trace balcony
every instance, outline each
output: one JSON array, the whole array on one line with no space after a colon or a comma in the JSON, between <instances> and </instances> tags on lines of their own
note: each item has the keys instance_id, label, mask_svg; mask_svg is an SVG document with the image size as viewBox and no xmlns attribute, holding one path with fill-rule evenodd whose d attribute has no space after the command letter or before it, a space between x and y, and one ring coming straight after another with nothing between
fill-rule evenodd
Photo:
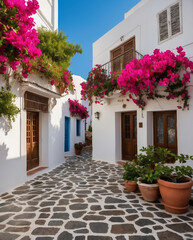
<instances>
[{"instance_id":1,"label":"balcony","mask_svg":"<svg viewBox=\"0 0 193 240\"><path fill-rule=\"evenodd\" d=\"M118 55L108 62L100 66L102 67L99 67L105 70L107 75L111 75L111 73L116 72L118 73L122 71L121 70L125 68L126 64L130 62L131 60L135 58L140 59L144 56L143 55L136 51L132 49L126 51L122 54Z\"/></svg>"}]
</instances>

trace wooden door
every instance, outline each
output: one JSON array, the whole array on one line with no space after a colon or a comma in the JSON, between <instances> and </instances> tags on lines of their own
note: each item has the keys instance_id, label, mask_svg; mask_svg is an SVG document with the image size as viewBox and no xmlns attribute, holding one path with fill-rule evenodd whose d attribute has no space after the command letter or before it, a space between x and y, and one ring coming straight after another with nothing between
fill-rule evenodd
<instances>
[{"instance_id":1,"label":"wooden door","mask_svg":"<svg viewBox=\"0 0 193 240\"><path fill-rule=\"evenodd\" d=\"M27 171L39 166L39 113L37 112L27 112L27 128L26 132L27 154Z\"/></svg>"},{"instance_id":2,"label":"wooden door","mask_svg":"<svg viewBox=\"0 0 193 240\"><path fill-rule=\"evenodd\" d=\"M132 160L136 158L135 156L137 153L137 117L136 112L125 112L127 113L122 113L122 159L125 160Z\"/></svg>"},{"instance_id":3,"label":"wooden door","mask_svg":"<svg viewBox=\"0 0 193 240\"><path fill-rule=\"evenodd\" d=\"M127 63L131 61L131 60L135 58L135 37L134 37L132 38L115 49L111 51L111 52L112 70L110 71L115 72L119 72L123 69L124 69Z\"/></svg>"},{"instance_id":4,"label":"wooden door","mask_svg":"<svg viewBox=\"0 0 193 240\"><path fill-rule=\"evenodd\" d=\"M174 153L177 154L177 136L176 111L167 111L165 112L154 112L154 146L159 147L167 148Z\"/></svg>"}]
</instances>

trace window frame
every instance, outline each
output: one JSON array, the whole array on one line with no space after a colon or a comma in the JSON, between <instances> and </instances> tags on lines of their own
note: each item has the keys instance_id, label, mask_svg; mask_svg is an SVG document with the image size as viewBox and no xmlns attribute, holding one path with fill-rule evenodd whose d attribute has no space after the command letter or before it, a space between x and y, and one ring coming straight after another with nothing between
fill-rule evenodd
<instances>
[{"instance_id":1,"label":"window frame","mask_svg":"<svg viewBox=\"0 0 193 240\"><path fill-rule=\"evenodd\" d=\"M77 118L76 121L76 136L79 137L81 136L81 119Z\"/></svg>"},{"instance_id":2,"label":"window frame","mask_svg":"<svg viewBox=\"0 0 193 240\"><path fill-rule=\"evenodd\" d=\"M65 153L70 152L71 148L71 118L69 116L65 116L64 119L64 151ZM66 124L67 124L68 121L68 129L65 128L67 128ZM66 141L66 136L68 137L67 142Z\"/></svg>"},{"instance_id":3,"label":"window frame","mask_svg":"<svg viewBox=\"0 0 193 240\"><path fill-rule=\"evenodd\" d=\"M127 52L129 51L124 51L124 49L125 45L126 45L131 42L133 42L133 58L137 57L136 56L136 37L134 34L133 36L126 40L121 44L115 48L110 51L110 56L111 68L111 72L117 72L117 70L118 69L113 69L113 64L114 64L113 62L117 59L119 59L120 61L119 57L123 56L126 52ZM121 49L121 53L118 56L114 57L113 58L113 53L118 50ZM124 63L125 65L124 59L121 59L120 64L121 68L122 69L118 70L119 71L121 71L124 67Z\"/></svg>"},{"instance_id":4,"label":"window frame","mask_svg":"<svg viewBox=\"0 0 193 240\"><path fill-rule=\"evenodd\" d=\"M183 33L183 26L182 9L182 0L178 0L176 1L160 11L160 12L157 13L157 21L158 37L158 44L161 44L179 35ZM179 10L180 24L180 32L179 32L174 35L172 35L171 22L171 7L177 4L178 2L179 6ZM160 33L159 16L160 14L166 10L167 11L167 15L168 21L167 20L168 32L168 38L161 41L160 38Z\"/></svg>"}]
</instances>

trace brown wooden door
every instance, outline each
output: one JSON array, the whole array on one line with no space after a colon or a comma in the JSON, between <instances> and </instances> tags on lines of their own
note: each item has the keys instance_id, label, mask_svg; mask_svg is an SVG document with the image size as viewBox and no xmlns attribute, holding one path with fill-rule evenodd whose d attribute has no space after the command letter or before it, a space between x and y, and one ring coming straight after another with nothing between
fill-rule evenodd
<instances>
[{"instance_id":1,"label":"brown wooden door","mask_svg":"<svg viewBox=\"0 0 193 240\"><path fill-rule=\"evenodd\" d=\"M135 58L135 37L132 38L115 49L111 51L112 69L111 71L114 72L120 72L124 67L125 69L126 64L131 61L131 60Z\"/></svg>"},{"instance_id":2,"label":"brown wooden door","mask_svg":"<svg viewBox=\"0 0 193 240\"><path fill-rule=\"evenodd\" d=\"M154 145L157 147L162 147L167 148L174 153L177 154L177 138L176 111L168 111L164 112L154 112Z\"/></svg>"},{"instance_id":3,"label":"brown wooden door","mask_svg":"<svg viewBox=\"0 0 193 240\"><path fill-rule=\"evenodd\" d=\"M122 113L122 159L125 160L131 160L135 159L135 155L137 154L137 117L136 112L125 112L127 113Z\"/></svg>"},{"instance_id":4,"label":"brown wooden door","mask_svg":"<svg viewBox=\"0 0 193 240\"><path fill-rule=\"evenodd\" d=\"M27 112L27 124L26 135L27 153L27 170L30 170L38 166L39 166L39 113L37 112Z\"/></svg>"}]
</instances>

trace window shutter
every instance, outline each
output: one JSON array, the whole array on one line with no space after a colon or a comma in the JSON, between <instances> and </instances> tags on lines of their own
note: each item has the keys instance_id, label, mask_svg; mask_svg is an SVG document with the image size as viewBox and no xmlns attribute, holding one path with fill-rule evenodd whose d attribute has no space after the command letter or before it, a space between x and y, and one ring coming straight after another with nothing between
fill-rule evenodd
<instances>
[{"instance_id":1,"label":"window shutter","mask_svg":"<svg viewBox=\"0 0 193 240\"><path fill-rule=\"evenodd\" d=\"M162 41L168 38L168 25L167 14L167 10L163 11L163 12L159 14L159 29L160 41Z\"/></svg>"},{"instance_id":2,"label":"window shutter","mask_svg":"<svg viewBox=\"0 0 193 240\"><path fill-rule=\"evenodd\" d=\"M133 38L123 46L124 48L123 64L123 68L125 68L126 64L127 63L131 61L131 60L135 58L135 38Z\"/></svg>"},{"instance_id":3,"label":"window shutter","mask_svg":"<svg viewBox=\"0 0 193 240\"><path fill-rule=\"evenodd\" d=\"M179 3L176 4L170 7L171 23L171 34L172 36L180 32L181 31L180 24L180 10Z\"/></svg>"}]
</instances>

